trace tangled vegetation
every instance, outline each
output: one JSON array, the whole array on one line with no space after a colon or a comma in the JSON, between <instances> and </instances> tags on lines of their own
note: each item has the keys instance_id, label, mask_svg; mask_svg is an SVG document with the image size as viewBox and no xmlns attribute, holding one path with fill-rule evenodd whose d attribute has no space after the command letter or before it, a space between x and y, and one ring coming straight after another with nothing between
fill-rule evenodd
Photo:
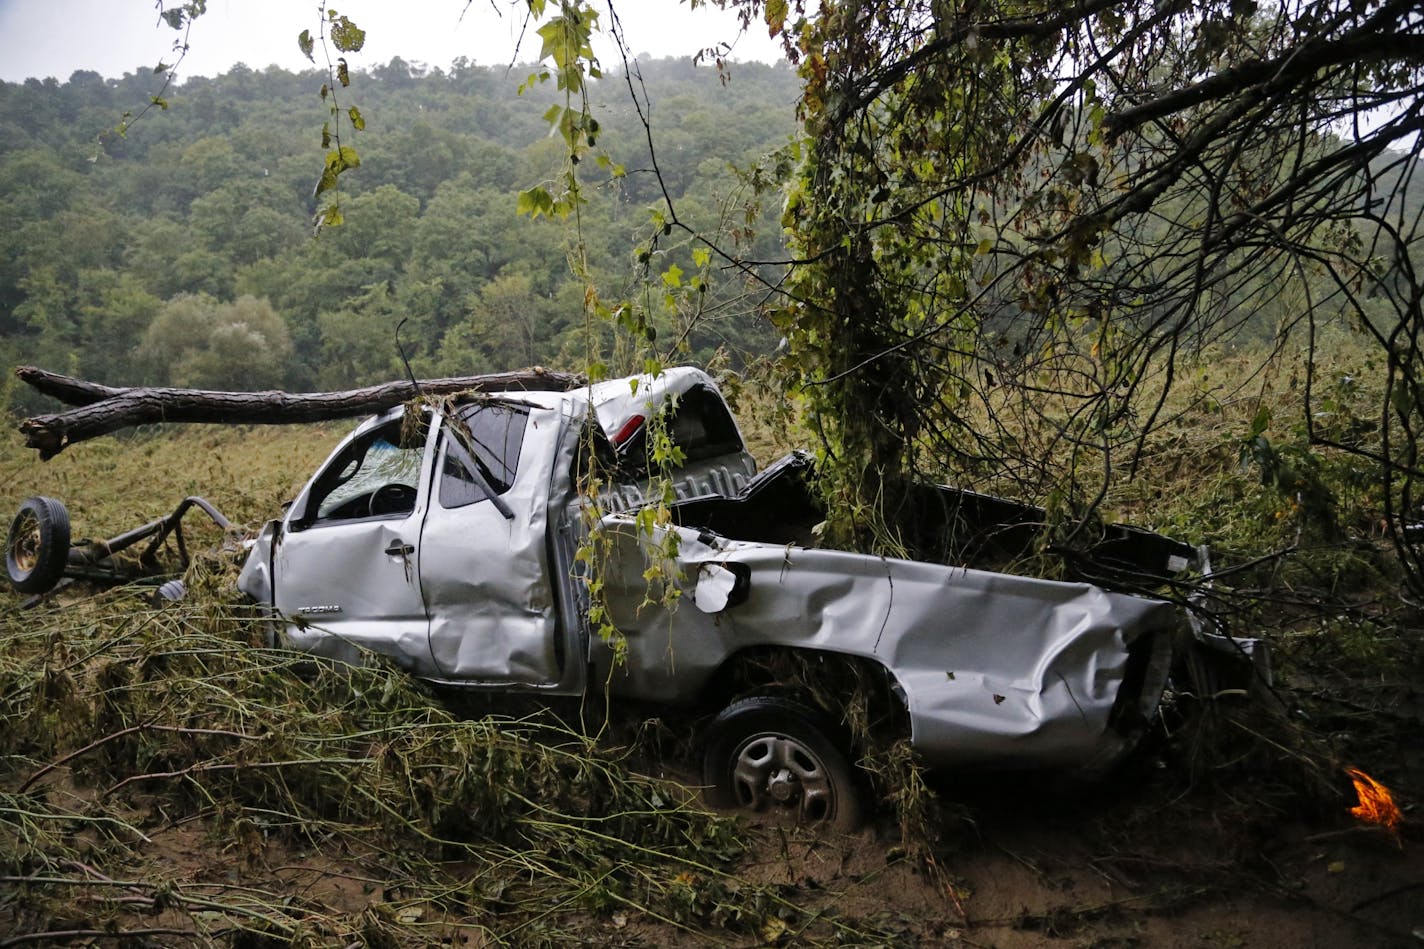
<instances>
[{"instance_id":1,"label":"tangled vegetation","mask_svg":"<svg viewBox=\"0 0 1424 949\"><path fill-rule=\"evenodd\" d=\"M7 930L40 939L126 933L242 945L407 945L446 939L526 945L604 942L625 925L654 925L687 934L794 932L814 941L874 937L855 923L792 901L784 887L745 882L733 873L748 844L734 821L707 813L683 785L632 770L625 756L550 715L460 717L398 669L334 666L259 645L261 625L223 602L216 578L199 576L195 596L157 609L142 589L126 588L40 616L7 609L0 672L0 712L7 724L0 750L0 867L7 895L0 903ZM181 846L211 852L203 859L151 862L154 850L176 856ZM362 883L359 900L343 899L331 880Z\"/></svg>"}]
</instances>

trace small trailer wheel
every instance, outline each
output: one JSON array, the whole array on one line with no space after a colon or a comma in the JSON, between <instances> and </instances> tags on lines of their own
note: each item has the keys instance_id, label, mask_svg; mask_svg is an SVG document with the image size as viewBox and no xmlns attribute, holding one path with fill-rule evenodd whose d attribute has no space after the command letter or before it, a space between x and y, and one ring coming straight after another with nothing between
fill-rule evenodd
<instances>
[{"instance_id":1,"label":"small trailer wheel","mask_svg":"<svg viewBox=\"0 0 1424 949\"><path fill-rule=\"evenodd\" d=\"M57 499L36 495L25 500L11 523L6 544L6 567L14 591L25 594L41 594L49 591L59 582L67 565L71 539L70 521L66 507Z\"/></svg>"}]
</instances>

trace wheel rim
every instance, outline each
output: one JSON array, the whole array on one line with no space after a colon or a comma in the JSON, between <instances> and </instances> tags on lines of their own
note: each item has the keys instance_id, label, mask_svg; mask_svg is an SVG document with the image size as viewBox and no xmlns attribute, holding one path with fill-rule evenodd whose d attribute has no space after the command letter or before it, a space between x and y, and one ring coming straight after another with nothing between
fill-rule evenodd
<instances>
[{"instance_id":1,"label":"wheel rim","mask_svg":"<svg viewBox=\"0 0 1424 949\"><path fill-rule=\"evenodd\" d=\"M25 510L17 519L13 526L8 550L10 561L16 569L25 574L32 572L38 564L42 540L40 523L33 513Z\"/></svg>"},{"instance_id":2,"label":"wheel rim","mask_svg":"<svg viewBox=\"0 0 1424 949\"><path fill-rule=\"evenodd\" d=\"M748 739L737 752L733 768L732 784L741 806L757 811L770 810L793 816L801 823L815 824L831 821L836 813L835 787L829 772L817 756L803 743L783 735L763 734Z\"/></svg>"}]
</instances>

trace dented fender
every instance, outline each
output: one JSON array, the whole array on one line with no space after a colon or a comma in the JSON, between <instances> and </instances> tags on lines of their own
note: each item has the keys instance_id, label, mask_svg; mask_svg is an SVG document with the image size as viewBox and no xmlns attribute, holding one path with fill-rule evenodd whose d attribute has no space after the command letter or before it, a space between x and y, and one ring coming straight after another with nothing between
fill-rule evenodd
<instances>
[{"instance_id":1,"label":"dented fender","mask_svg":"<svg viewBox=\"0 0 1424 949\"><path fill-rule=\"evenodd\" d=\"M1178 608L1164 601L1111 592L1087 583L1068 583L831 550L730 541L679 527L677 568L687 588L672 608L642 606L649 543L641 543L631 522L613 517L605 522L614 550L607 587L614 620L630 641L625 665L607 670L615 689L672 702L695 695L721 663L744 648L767 646L824 651L871 659L884 666L905 693L915 749L930 764L1077 765L1115 756L1124 746L1113 724L1129 708L1140 719L1150 714L1165 686L1171 634L1182 621Z\"/></svg>"},{"instance_id":2,"label":"dented fender","mask_svg":"<svg viewBox=\"0 0 1424 949\"><path fill-rule=\"evenodd\" d=\"M256 602L265 606L272 605L273 591L271 569L273 548L280 521L269 519L248 546L248 554L237 580L237 588Z\"/></svg>"}]
</instances>

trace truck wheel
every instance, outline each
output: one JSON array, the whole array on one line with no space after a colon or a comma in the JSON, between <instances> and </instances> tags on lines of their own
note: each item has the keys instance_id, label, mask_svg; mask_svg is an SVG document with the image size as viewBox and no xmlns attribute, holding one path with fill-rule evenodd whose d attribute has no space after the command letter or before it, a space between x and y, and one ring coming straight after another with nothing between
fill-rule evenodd
<instances>
[{"instance_id":1,"label":"truck wheel","mask_svg":"<svg viewBox=\"0 0 1424 949\"><path fill-rule=\"evenodd\" d=\"M15 591L27 594L41 594L53 588L61 578L68 561L71 536L69 516L66 507L59 501L50 497L36 496L24 500L10 526L6 546L6 562L8 575Z\"/></svg>"},{"instance_id":2,"label":"truck wheel","mask_svg":"<svg viewBox=\"0 0 1424 949\"><path fill-rule=\"evenodd\" d=\"M821 714L795 701L778 696L756 696L740 699L723 710L708 727L704 762L704 797L712 806L783 815L801 824L846 832L857 829L863 820L862 790L846 755L831 737L836 731Z\"/></svg>"}]
</instances>

